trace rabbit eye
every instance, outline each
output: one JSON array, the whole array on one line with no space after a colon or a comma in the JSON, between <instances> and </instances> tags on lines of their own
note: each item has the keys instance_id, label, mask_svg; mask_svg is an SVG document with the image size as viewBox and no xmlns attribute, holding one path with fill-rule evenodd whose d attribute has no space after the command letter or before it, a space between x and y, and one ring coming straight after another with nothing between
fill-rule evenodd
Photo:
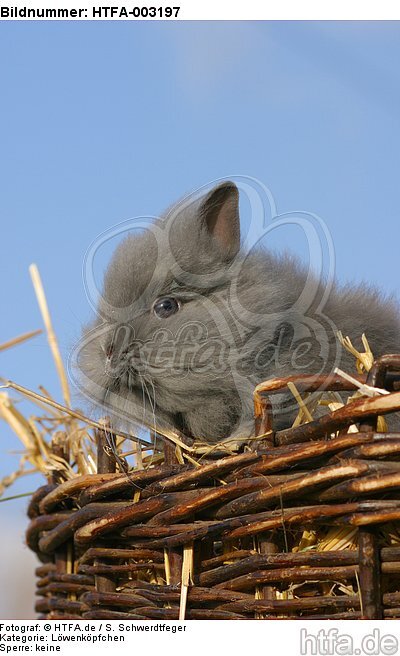
<instances>
[{"instance_id":1,"label":"rabbit eye","mask_svg":"<svg viewBox=\"0 0 400 656\"><path fill-rule=\"evenodd\" d=\"M176 313L180 308L180 304L178 300L172 297L164 297L155 301L153 305L153 312L157 317L162 319L167 318Z\"/></svg>"}]
</instances>

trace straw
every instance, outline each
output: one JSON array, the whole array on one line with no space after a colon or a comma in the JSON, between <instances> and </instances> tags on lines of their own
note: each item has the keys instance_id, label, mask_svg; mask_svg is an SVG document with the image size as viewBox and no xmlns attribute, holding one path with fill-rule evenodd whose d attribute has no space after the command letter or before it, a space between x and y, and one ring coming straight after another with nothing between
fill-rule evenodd
<instances>
[{"instance_id":1,"label":"straw","mask_svg":"<svg viewBox=\"0 0 400 656\"><path fill-rule=\"evenodd\" d=\"M0 345L0 352L15 346L28 340L44 332L40 329L25 333L10 340L1 344Z\"/></svg>"},{"instance_id":2,"label":"straw","mask_svg":"<svg viewBox=\"0 0 400 656\"><path fill-rule=\"evenodd\" d=\"M71 398L67 379L64 367L60 353L56 336L54 331L48 306L38 268L37 268L36 264L31 264L29 270L37 299L46 330L49 345L60 381L64 400L66 406L71 407Z\"/></svg>"}]
</instances>

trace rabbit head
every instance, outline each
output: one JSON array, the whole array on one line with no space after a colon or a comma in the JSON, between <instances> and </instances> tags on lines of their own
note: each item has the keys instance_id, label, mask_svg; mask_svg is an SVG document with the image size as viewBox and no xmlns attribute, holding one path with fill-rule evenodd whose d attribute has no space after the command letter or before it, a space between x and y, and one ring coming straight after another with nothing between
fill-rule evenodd
<instances>
[{"instance_id":1,"label":"rabbit head","mask_svg":"<svg viewBox=\"0 0 400 656\"><path fill-rule=\"evenodd\" d=\"M237 188L232 182L224 182L200 199L183 201L173 207L142 234L130 235L118 246L106 271L97 319L85 329L78 360L85 391L96 402L104 407L115 418L159 427L178 429L189 435L213 441L229 435L242 414L240 395L230 372L236 344L229 323L229 289L240 244L240 231Z\"/></svg>"}]
</instances>

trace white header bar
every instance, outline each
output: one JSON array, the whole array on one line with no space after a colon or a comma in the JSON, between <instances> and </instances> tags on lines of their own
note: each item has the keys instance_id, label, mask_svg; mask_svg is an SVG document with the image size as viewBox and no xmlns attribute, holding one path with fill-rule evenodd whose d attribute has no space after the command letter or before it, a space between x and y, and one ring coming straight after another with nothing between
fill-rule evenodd
<instances>
[{"instance_id":1,"label":"white header bar","mask_svg":"<svg viewBox=\"0 0 400 656\"><path fill-rule=\"evenodd\" d=\"M339 0L327 2L322 0L280 0L278 2L269 2L265 0L247 0L233 2L225 0L174 0L169 1L137 0L98 0L98 2L87 2L79 0L0 0L0 20L107 20L115 21L162 20L169 21L184 20L400 20L400 3L390 0L367 0L361 4L359 0Z\"/></svg>"}]
</instances>

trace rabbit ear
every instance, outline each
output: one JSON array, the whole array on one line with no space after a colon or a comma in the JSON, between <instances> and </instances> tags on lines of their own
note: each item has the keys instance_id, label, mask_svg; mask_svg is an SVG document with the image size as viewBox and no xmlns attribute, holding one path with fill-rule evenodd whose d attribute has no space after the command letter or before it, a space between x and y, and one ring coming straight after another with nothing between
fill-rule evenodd
<instances>
[{"instance_id":1,"label":"rabbit ear","mask_svg":"<svg viewBox=\"0 0 400 656\"><path fill-rule=\"evenodd\" d=\"M200 215L208 231L217 242L225 257L232 259L238 253L240 246L240 224L238 203L239 199L239 193L236 185L232 182L228 181L223 183L216 187L210 192L201 205L200 210Z\"/></svg>"}]
</instances>

